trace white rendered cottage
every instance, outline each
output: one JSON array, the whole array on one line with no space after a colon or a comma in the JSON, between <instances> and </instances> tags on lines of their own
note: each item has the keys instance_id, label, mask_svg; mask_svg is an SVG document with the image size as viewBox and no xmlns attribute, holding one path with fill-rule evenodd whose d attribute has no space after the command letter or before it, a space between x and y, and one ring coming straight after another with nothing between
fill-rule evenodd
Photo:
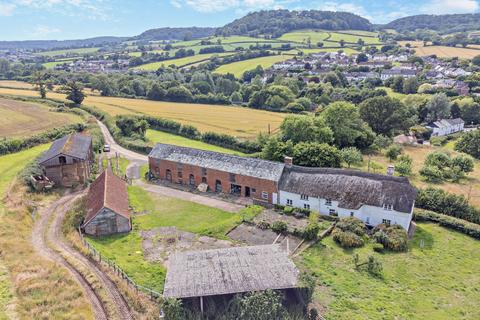
<instances>
[{"instance_id":1,"label":"white rendered cottage","mask_svg":"<svg viewBox=\"0 0 480 320\"><path fill-rule=\"evenodd\" d=\"M460 118L455 118L457 119L443 119L429 124L425 127L432 130L432 136L444 136L455 133L464 131L464 126L465 122Z\"/></svg>"},{"instance_id":2,"label":"white rendered cottage","mask_svg":"<svg viewBox=\"0 0 480 320\"><path fill-rule=\"evenodd\" d=\"M341 217L348 217L353 216L360 219L370 226L375 226L381 224L398 224L408 231L410 226L416 195L416 191L406 178L374 174L351 170L320 168L307 168L295 166L286 166L279 184L279 196L278 203L282 205L308 209L324 214Z\"/></svg>"}]
</instances>

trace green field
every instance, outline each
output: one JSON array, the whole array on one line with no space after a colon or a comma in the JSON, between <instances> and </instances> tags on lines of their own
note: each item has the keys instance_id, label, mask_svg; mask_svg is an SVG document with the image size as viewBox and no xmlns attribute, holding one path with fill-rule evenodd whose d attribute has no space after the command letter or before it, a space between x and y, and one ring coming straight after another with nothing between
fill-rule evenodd
<instances>
[{"instance_id":1,"label":"green field","mask_svg":"<svg viewBox=\"0 0 480 320\"><path fill-rule=\"evenodd\" d=\"M160 131L152 130L147 130L146 137L152 144L157 143L161 143L193 148L204 150L237 155L242 156L246 154L240 152L225 148L205 143L204 142L190 139L177 135L172 134Z\"/></svg>"},{"instance_id":2,"label":"green field","mask_svg":"<svg viewBox=\"0 0 480 320\"><path fill-rule=\"evenodd\" d=\"M49 69L53 69L54 68L58 65L62 65L66 63L68 63L67 64L76 60L77 60L76 58L72 58L70 59L63 59L55 61L49 62L42 64L45 68Z\"/></svg>"},{"instance_id":3,"label":"green field","mask_svg":"<svg viewBox=\"0 0 480 320\"><path fill-rule=\"evenodd\" d=\"M240 61L220 66L220 67L215 70L216 73L225 74L229 73L234 74L237 78L242 76L245 71L250 70L255 68L259 65L265 69L270 67L275 63L293 58L292 56L288 55L277 55L273 56L269 56Z\"/></svg>"},{"instance_id":4,"label":"green field","mask_svg":"<svg viewBox=\"0 0 480 320\"><path fill-rule=\"evenodd\" d=\"M191 56L187 57L156 62L146 64L135 67L132 69L150 71L154 71L158 69L163 65L164 66L174 65L180 67L198 62L205 61L209 60L212 57L216 55L222 57L220 56L224 56L231 55L231 53L216 53L212 54L204 54Z\"/></svg>"},{"instance_id":5,"label":"green field","mask_svg":"<svg viewBox=\"0 0 480 320\"><path fill-rule=\"evenodd\" d=\"M409 251L405 253L388 253L382 254L374 253L370 244L361 249L345 250L341 248L329 237L302 253L301 266L314 273L319 285L314 294L315 304L325 306L327 311L324 319L370 319L437 319L480 319L480 309L477 304L480 299L480 276L478 272L480 265L480 245L479 241L457 232L449 230L434 224L419 223L414 238L411 242ZM354 270L353 253L358 253L361 261L367 259L368 255L376 255L383 265L384 279L373 278L364 272ZM420 245L423 239L424 245L423 250Z\"/></svg>"},{"instance_id":6,"label":"green field","mask_svg":"<svg viewBox=\"0 0 480 320\"><path fill-rule=\"evenodd\" d=\"M363 39L366 45L367 44L381 44L380 40L376 37L367 37L358 35L342 33L338 32L330 32L330 38L327 40L330 42L339 42L343 39L344 41L348 43L352 43L356 44L359 39Z\"/></svg>"},{"instance_id":7,"label":"green field","mask_svg":"<svg viewBox=\"0 0 480 320\"><path fill-rule=\"evenodd\" d=\"M35 55L52 57L64 55L78 55L89 54L99 52L97 51L101 48L79 48L75 49L70 49L60 50L46 51L35 53L37 54Z\"/></svg>"},{"instance_id":8,"label":"green field","mask_svg":"<svg viewBox=\"0 0 480 320\"><path fill-rule=\"evenodd\" d=\"M329 37L329 33L325 31L303 30L299 30L297 31L291 32L284 34L279 38L278 37L279 40L288 41L306 44L309 39L311 43L311 44L316 46L317 42L322 42L324 41Z\"/></svg>"},{"instance_id":9,"label":"green field","mask_svg":"<svg viewBox=\"0 0 480 320\"><path fill-rule=\"evenodd\" d=\"M227 212L217 209L182 200L151 195L139 187L129 186L129 198L130 204L136 212L147 212L147 214L138 215L133 217L133 231L126 235L120 235L98 238L89 238L88 241L105 256L113 260L131 277L139 284L161 292L163 288L165 273L165 267L159 263L152 263L145 260L142 252L140 231L165 226L174 226L181 230L187 231L202 235L225 239L225 233L237 224L241 223L242 215ZM252 216L259 213L257 207L245 210L245 216Z\"/></svg>"}]
</instances>

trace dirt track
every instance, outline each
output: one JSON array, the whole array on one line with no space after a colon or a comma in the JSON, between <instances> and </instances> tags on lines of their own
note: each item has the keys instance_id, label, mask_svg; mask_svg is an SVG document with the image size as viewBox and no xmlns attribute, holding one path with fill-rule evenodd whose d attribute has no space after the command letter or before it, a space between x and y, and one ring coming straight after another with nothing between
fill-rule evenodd
<instances>
[{"instance_id":1,"label":"dirt track","mask_svg":"<svg viewBox=\"0 0 480 320\"><path fill-rule=\"evenodd\" d=\"M70 272L83 288L87 297L90 301L96 319L134 319L126 302L121 293L114 283L107 275L102 272L96 264L85 257L66 243L61 231L62 223L66 213L80 194L64 196L39 212L39 217L35 223L32 238L32 242L37 252L46 258L63 266ZM88 270L89 274L96 278L95 280L100 284L100 288L94 289L86 279L82 271ZM115 306L114 314L109 314L108 308L107 304ZM105 292L103 299L98 292L102 288Z\"/></svg>"}]
</instances>

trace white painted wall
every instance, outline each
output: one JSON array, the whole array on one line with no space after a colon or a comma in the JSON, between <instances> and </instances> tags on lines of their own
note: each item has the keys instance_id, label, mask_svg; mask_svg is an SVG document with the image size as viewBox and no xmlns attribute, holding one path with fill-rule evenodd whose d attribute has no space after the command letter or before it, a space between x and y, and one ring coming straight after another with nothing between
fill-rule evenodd
<instances>
[{"instance_id":1,"label":"white painted wall","mask_svg":"<svg viewBox=\"0 0 480 320\"><path fill-rule=\"evenodd\" d=\"M464 131L464 124L462 123L463 124L459 124L452 126L437 128L433 128L432 136L444 136L458 132Z\"/></svg>"},{"instance_id":2,"label":"white painted wall","mask_svg":"<svg viewBox=\"0 0 480 320\"><path fill-rule=\"evenodd\" d=\"M332 200L330 206L326 204L326 199L311 197L307 199L301 199L301 195L280 190L279 193L279 204L284 206L289 205L298 208L305 208L305 204L310 205L310 210L318 212L325 215L329 215L331 210L335 210L339 217L349 217L353 212L353 216L363 221L367 224L373 226L383 223L383 219L387 219L391 221L391 224L396 224L401 225L404 229L408 231L412 217L412 212L409 214L392 210L386 210L383 208L373 206L365 205L356 210L347 209L339 207L339 202ZM288 204L288 200L292 200L292 204Z\"/></svg>"}]
</instances>

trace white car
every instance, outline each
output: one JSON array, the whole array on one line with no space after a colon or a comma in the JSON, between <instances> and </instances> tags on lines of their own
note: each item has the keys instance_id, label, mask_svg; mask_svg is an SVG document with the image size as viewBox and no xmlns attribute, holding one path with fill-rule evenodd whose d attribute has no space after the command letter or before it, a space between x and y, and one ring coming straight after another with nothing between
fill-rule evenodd
<instances>
[{"instance_id":1,"label":"white car","mask_svg":"<svg viewBox=\"0 0 480 320\"><path fill-rule=\"evenodd\" d=\"M103 150L105 152L110 152L110 145L106 144L105 143Z\"/></svg>"}]
</instances>

